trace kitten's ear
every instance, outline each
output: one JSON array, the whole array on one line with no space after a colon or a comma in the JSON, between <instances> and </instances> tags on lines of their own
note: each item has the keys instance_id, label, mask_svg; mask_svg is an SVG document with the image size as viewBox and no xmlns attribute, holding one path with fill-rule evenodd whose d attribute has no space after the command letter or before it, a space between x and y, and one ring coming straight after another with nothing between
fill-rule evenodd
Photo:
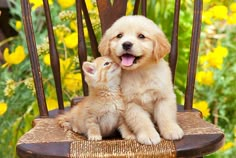
<instances>
[{"instance_id":1,"label":"kitten's ear","mask_svg":"<svg viewBox=\"0 0 236 158\"><path fill-rule=\"evenodd\" d=\"M88 76L94 75L95 71L96 71L94 63L88 62L84 62L82 68L85 74L86 75L90 75Z\"/></svg>"}]
</instances>

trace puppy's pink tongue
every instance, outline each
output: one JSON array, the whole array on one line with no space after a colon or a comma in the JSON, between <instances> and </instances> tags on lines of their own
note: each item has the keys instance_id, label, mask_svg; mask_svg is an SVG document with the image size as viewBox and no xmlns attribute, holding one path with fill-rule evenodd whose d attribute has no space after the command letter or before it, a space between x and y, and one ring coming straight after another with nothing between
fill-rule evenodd
<instances>
[{"instance_id":1,"label":"puppy's pink tongue","mask_svg":"<svg viewBox=\"0 0 236 158\"><path fill-rule=\"evenodd\" d=\"M131 66L133 63L135 59L136 58L132 55L126 54L122 56L121 57L122 60L121 63L123 66Z\"/></svg>"}]
</instances>

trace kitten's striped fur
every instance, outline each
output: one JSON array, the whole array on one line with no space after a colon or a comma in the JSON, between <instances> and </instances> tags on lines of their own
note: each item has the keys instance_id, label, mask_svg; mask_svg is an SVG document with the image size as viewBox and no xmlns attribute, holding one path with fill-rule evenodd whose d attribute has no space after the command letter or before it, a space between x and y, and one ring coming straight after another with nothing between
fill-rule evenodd
<instances>
[{"instance_id":1,"label":"kitten's striped fur","mask_svg":"<svg viewBox=\"0 0 236 158\"><path fill-rule=\"evenodd\" d=\"M87 136L89 140L100 140L104 137L110 136L118 128L121 134L123 139L136 139L132 133L128 128L124 122L122 114L124 110L124 106L121 94L120 88L121 68L116 64L108 57L103 56L96 59L92 62L83 62L83 70L85 75L85 79L89 87L89 95L90 96L86 97L69 111L62 115L57 118L59 125L63 127L67 130L69 129Z\"/></svg>"}]
</instances>

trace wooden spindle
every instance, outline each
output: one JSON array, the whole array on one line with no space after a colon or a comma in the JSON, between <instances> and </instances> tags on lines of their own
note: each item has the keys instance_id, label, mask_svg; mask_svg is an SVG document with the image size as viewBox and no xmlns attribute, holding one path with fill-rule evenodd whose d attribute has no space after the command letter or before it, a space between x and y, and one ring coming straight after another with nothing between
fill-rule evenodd
<instances>
[{"instance_id":1,"label":"wooden spindle","mask_svg":"<svg viewBox=\"0 0 236 158\"><path fill-rule=\"evenodd\" d=\"M76 0L76 6L77 16L78 38L78 55L80 63L80 68L82 69L83 61L86 61L87 59L87 52L86 45L84 37L83 23L82 23L83 21L82 16L82 1L83 1L83 3L85 3L84 0L79 0ZM88 94L88 86L86 82L85 81L84 75L83 71L81 71L82 76L83 88L83 92L86 97Z\"/></svg>"},{"instance_id":2,"label":"wooden spindle","mask_svg":"<svg viewBox=\"0 0 236 158\"><path fill-rule=\"evenodd\" d=\"M89 15L86 4L84 0L82 0L82 7L83 13L87 28L90 41L92 52L94 58L96 58L100 56L99 52L98 51L98 43L93 29L91 21Z\"/></svg>"},{"instance_id":3,"label":"wooden spindle","mask_svg":"<svg viewBox=\"0 0 236 158\"><path fill-rule=\"evenodd\" d=\"M48 112L46 102L45 95L43 87L43 83L41 73L39 62L38 55L36 47L35 35L33 31L35 29L33 29L31 13L30 5L28 1L29 0L21 0L21 5L23 22L27 45L29 53L30 60L33 77L36 93L37 100L39 109L40 117L48 117Z\"/></svg>"},{"instance_id":4,"label":"wooden spindle","mask_svg":"<svg viewBox=\"0 0 236 158\"><path fill-rule=\"evenodd\" d=\"M188 73L186 89L185 94L185 100L184 109L187 110L191 110L192 108L194 91L194 87L196 74L197 63L199 47L199 42L201 30L202 7L203 3L202 0L195 0L194 3L194 18L192 32L191 44L190 51L190 55L188 69Z\"/></svg>"},{"instance_id":5,"label":"wooden spindle","mask_svg":"<svg viewBox=\"0 0 236 158\"><path fill-rule=\"evenodd\" d=\"M59 109L62 110L64 109L63 99L61 83L60 70L60 66L58 53L56 48L56 44L53 29L52 22L50 14L50 10L48 0L43 0L44 10L46 18L47 27L48 33L49 42L49 46L50 52L49 50L50 56L50 60L53 74L54 78L55 85L57 97Z\"/></svg>"},{"instance_id":6,"label":"wooden spindle","mask_svg":"<svg viewBox=\"0 0 236 158\"><path fill-rule=\"evenodd\" d=\"M176 0L175 3L175 9L174 13L173 28L172 32L171 47L171 51L169 57L169 64L171 69L172 77L172 82L174 85L175 75L176 67L178 55L178 40L179 24L179 20L180 4L181 0Z\"/></svg>"},{"instance_id":7,"label":"wooden spindle","mask_svg":"<svg viewBox=\"0 0 236 158\"><path fill-rule=\"evenodd\" d=\"M148 15L147 14L146 8L147 2L146 0L141 0L141 14L144 16Z\"/></svg>"},{"instance_id":8,"label":"wooden spindle","mask_svg":"<svg viewBox=\"0 0 236 158\"><path fill-rule=\"evenodd\" d=\"M137 15L139 10L139 8L140 0L135 0L134 8L133 13L133 15Z\"/></svg>"},{"instance_id":9,"label":"wooden spindle","mask_svg":"<svg viewBox=\"0 0 236 158\"><path fill-rule=\"evenodd\" d=\"M114 0L113 6L110 1L111 0L97 0L97 5L99 13L99 15L101 23L102 34L106 33L105 32L114 22L116 20L122 16L124 16L126 14L127 4L127 0Z\"/></svg>"}]
</instances>

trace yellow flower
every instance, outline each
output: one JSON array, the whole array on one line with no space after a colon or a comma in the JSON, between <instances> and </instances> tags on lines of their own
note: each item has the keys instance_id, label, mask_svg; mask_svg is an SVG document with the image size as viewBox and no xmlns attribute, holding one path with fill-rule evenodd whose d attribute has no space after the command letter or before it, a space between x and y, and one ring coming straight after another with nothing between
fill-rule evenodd
<instances>
[{"instance_id":1,"label":"yellow flower","mask_svg":"<svg viewBox=\"0 0 236 158\"><path fill-rule=\"evenodd\" d=\"M75 68L75 63L74 65L73 59L69 58L68 58L64 60L62 59L60 59L60 69L61 75L62 77L66 75L67 72L69 72Z\"/></svg>"},{"instance_id":2,"label":"yellow flower","mask_svg":"<svg viewBox=\"0 0 236 158\"><path fill-rule=\"evenodd\" d=\"M86 28L83 29L85 38L86 39L90 38L89 37L88 33L88 29Z\"/></svg>"},{"instance_id":3,"label":"yellow flower","mask_svg":"<svg viewBox=\"0 0 236 158\"><path fill-rule=\"evenodd\" d=\"M70 7L74 5L75 5L75 0L57 0L60 6L65 9Z\"/></svg>"},{"instance_id":4,"label":"yellow flower","mask_svg":"<svg viewBox=\"0 0 236 158\"><path fill-rule=\"evenodd\" d=\"M59 61L60 59L60 70L62 78L64 76L65 76L66 73L69 72L75 68L75 65L72 59L70 58L68 58L64 60L60 58ZM43 59L44 63L48 66L52 65L51 64L50 59L50 55L48 54L46 54Z\"/></svg>"},{"instance_id":5,"label":"yellow flower","mask_svg":"<svg viewBox=\"0 0 236 158\"><path fill-rule=\"evenodd\" d=\"M133 5L131 1L128 1L127 6L126 15L128 15L132 14L133 10Z\"/></svg>"},{"instance_id":6,"label":"yellow flower","mask_svg":"<svg viewBox=\"0 0 236 158\"><path fill-rule=\"evenodd\" d=\"M226 6L222 5L215 5L217 6L213 6L210 10L212 13L214 18L219 20L223 20L227 19L228 15L228 8Z\"/></svg>"},{"instance_id":7,"label":"yellow flower","mask_svg":"<svg viewBox=\"0 0 236 158\"><path fill-rule=\"evenodd\" d=\"M16 22L15 28L16 26L16 30L21 30L22 26L22 22L18 20Z\"/></svg>"},{"instance_id":8,"label":"yellow flower","mask_svg":"<svg viewBox=\"0 0 236 158\"><path fill-rule=\"evenodd\" d=\"M59 19L62 21L71 21L76 19L76 12L71 10L64 10L60 12L59 13Z\"/></svg>"},{"instance_id":9,"label":"yellow flower","mask_svg":"<svg viewBox=\"0 0 236 158\"><path fill-rule=\"evenodd\" d=\"M52 110L57 109L58 108L58 104L57 100L50 98L48 99L46 99L47 107L49 111Z\"/></svg>"},{"instance_id":10,"label":"yellow flower","mask_svg":"<svg viewBox=\"0 0 236 158\"><path fill-rule=\"evenodd\" d=\"M212 52L209 52L205 55L200 56L199 61L199 62L203 67L204 68L213 67L218 69L222 69L222 66L224 58L228 55L228 49L225 47L221 47L223 46L219 45L215 48L214 48Z\"/></svg>"},{"instance_id":11,"label":"yellow flower","mask_svg":"<svg viewBox=\"0 0 236 158\"><path fill-rule=\"evenodd\" d=\"M209 66L214 67L220 69L222 69L223 59L221 56L217 56L216 53L212 52L211 52L207 55L208 57L208 59L207 59Z\"/></svg>"},{"instance_id":12,"label":"yellow flower","mask_svg":"<svg viewBox=\"0 0 236 158\"><path fill-rule=\"evenodd\" d=\"M233 142L227 142L227 144L226 142L220 150L222 151L225 151L233 147L234 146Z\"/></svg>"},{"instance_id":13,"label":"yellow flower","mask_svg":"<svg viewBox=\"0 0 236 158\"><path fill-rule=\"evenodd\" d=\"M221 47L223 46L219 45L215 48L214 48L213 52L217 55L222 57L223 58L227 56L228 54L228 49L225 47Z\"/></svg>"},{"instance_id":14,"label":"yellow flower","mask_svg":"<svg viewBox=\"0 0 236 158\"><path fill-rule=\"evenodd\" d=\"M87 8L89 11L94 9L94 6L92 0L86 0L86 4Z\"/></svg>"},{"instance_id":15,"label":"yellow flower","mask_svg":"<svg viewBox=\"0 0 236 158\"><path fill-rule=\"evenodd\" d=\"M33 94L35 94L35 90L33 78L31 77L24 80L24 82L25 86L29 89L32 90Z\"/></svg>"},{"instance_id":16,"label":"yellow flower","mask_svg":"<svg viewBox=\"0 0 236 158\"><path fill-rule=\"evenodd\" d=\"M7 104L3 102L0 102L0 116L4 114L7 110Z\"/></svg>"},{"instance_id":17,"label":"yellow flower","mask_svg":"<svg viewBox=\"0 0 236 158\"><path fill-rule=\"evenodd\" d=\"M227 23L231 25L236 24L236 12L234 13L232 13L232 14L228 16L227 21Z\"/></svg>"},{"instance_id":18,"label":"yellow flower","mask_svg":"<svg viewBox=\"0 0 236 158\"><path fill-rule=\"evenodd\" d=\"M214 48L213 52L211 52L207 54L207 59L209 66L216 67L214 68L222 69L223 60L228 54L228 49L225 47L221 47L223 46L219 45L215 48Z\"/></svg>"},{"instance_id":19,"label":"yellow flower","mask_svg":"<svg viewBox=\"0 0 236 158\"><path fill-rule=\"evenodd\" d=\"M211 11L203 11L202 17L202 21L205 23L210 25L211 23L212 25L212 19L213 15Z\"/></svg>"},{"instance_id":20,"label":"yellow flower","mask_svg":"<svg viewBox=\"0 0 236 158\"><path fill-rule=\"evenodd\" d=\"M208 3L212 0L203 0L203 3Z\"/></svg>"},{"instance_id":21,"label":"yellow flower","mask_svg":"<svg viewBox=\"0 0 236 158\"><path fill-rule=\"evenodd\" d=\"M14 80L10 79L9 78L6 82L6 85L4 91L4 95L8 97L11 97L15 92L16 86L16 82Z\"/></svg>"},{"instance_id":22,"label":"yellow flower","mask_svg":"<svg viewBox=\"0 0 236 158\"><path fill-rule=\"evenodd\" d=\"M71 92L75 92L82 89L82 80L81 75L80 73L72 74L74 73L69 73L69 75L68 73L64 79L64 84L65 88Z\"/></svg>"},{"instance_id":23,"label":"yellow flower","mask_svg":"<svg viewBox=\"0 0 236 158\"><path fill-rule=\"evenodd\" d=\"M97 16L98 14L98 10L96 6L96 2L93 0L86 0L86 5L90 15L92 14L93 15ZM93 18L92 20L94 20Z\"/></svg>"},{"instance_id":24,"label":"yellow flower","mask_svg":"<svg viewBox=\"0 0 236 158\"><path fill-rule=\"evenodd\" d=\"M66 47L72 49L76 47L77 45L78 47L78 33L76 32L74 32L66 36L64 40Z\"/></svg>"},{"instance_id":25,"label":"yellow flower","mask_svg":"<svg viewBox=\"0 0 236 158\"><path fill-rule=\"evenodd\" d=\"M53 110L58 109L58 101L52 98L48 98L47 100L46 98L47 107L49 111ZM64 106L66 107L70 105L70 103L68 102L64 102Z\"/></svg>"},{"instance_id":26,"label":"yellow flower","mask_svg":"<svg viewBox=\"0 0 236 158\"><path fill-rule=\"evenodd\" d=\"M45 39L45 42L39 45L37 45L37 52L39 56L44 55L49 53L49 44L48 39Z\"/></svg>"},{"instance_id":27,"label":"yellow flower","mask_svg":"<svg viewBox=\"0 0 236 158\"><path fill-rule=\"evenodd\" d=\"M26 56L24 51L24 47L22 46L17 46L15 50L15 51L10 54L9 53L9 49L7 48L5 49L3 53L4 53L4 58L6 62L3 66L3 67L12 65L13 64L17 65L18 64L19 64L24 60Z\"/></svg>"},{"instance_id":28,"label":"yellow flower","mask_svg":"<svg viewBox=\"0 0 236 158\"><path fill-rule=\"evenodd\" d=\"M209 68L208 59L208 55L207 54L205 55L201 55L199 58L199 63L204 70L208 68Z\"/></svg>"},{"instance_id":29,"label":"yellow flower","mask_svg":"<svg viewBox=\"0 0 236 158\"><path fill-rule=\"evenodd\" d=\"M210 111L208 107L208 103L205 101L200 101L198 102L197 102L193 104L193 108L195 108L201 111L204 118L206 118L210 115Z\"/></svg>"},{"instance_id":30,"label":"yellow flower","mask_svg":"<svg viewBox=\"0 0 236 158\"><path fill-rule=\"evenodd\" d=\"M43 0L29 0L29 1L32 5L33 3L32 10L35 10L40 7L43 6ZM49 0L49 5L53 4L53 0Z\"/></svg>"},{"instance_id":31,"label":"yellow flower","mask_svg":"<svg viewBox=\"0 0 236 158\"><path fill-rule=\"evenodd\" d=\"M208 59L208 56L206 55L201 55L199 58L199 63L202 65L206 63Z\"/></svg>"},{"instance_id":32,"label":"yellow flower","mask_svg":"<svg viewBox=\"0 0 236 158\"><path fill-rule=\"evenodd\" d=\"M64 25L57 25L54 27L53 28L55 34L58 40L58 42L59 44L63 42L65 37L66 36L71 33L71 31L69 27L68 27L63 24Z\"/></svg>"},{"instance_id":33,"label":"yellow flower","mask_svg":"<svg viewBox=\"0 0 236 158\"><path fill-rule=\"evenodd\" d=\"M78 21L74 20L70 22L70 27L72 30L77 31L77 22Z\"/></svg>"},{"instance_id":34,"label":"yellow flower","mask_svg":"<svg viewBox=\"0 0 236 158\"><path fill-rule=\"evenodd\" d=\"M230 9L232 12L236 12L236 2L234 2L230 4Z\"/></svg>"},{"instance_id":35,"label":"yellow flower","mask_svg":"<svg viewBox=\"0 0 236 158\"><path fill-rule=\"evenodd\" d=\"M48 66L52 65L51 64L50 59L50 54L46 54L43 59L44 63Z\"/></svg>"},{"instance_id":36,"label":"yellow flower","mask_svg":"<svg viewBox=\"0 0 236 158\"><path fill-rule=\"evenodd\" d=\"M64 40L65 33L58 29L56 29L55 32L56 38L57 36L58 42L59 44L62 43L63 39Z\"/></svg>"},{"instance_id":37,"label":"yellow flower","mask_svg":"<svg viewBox=\"0 0 236 158\"><path fill-rule=\"evenodd\" d=\"M201 84L209 86L213 84L214 82L213 76L213 72L209 71L199 71L196 76L197 83L198 82Z\"/></svg>"}]
</instances>

